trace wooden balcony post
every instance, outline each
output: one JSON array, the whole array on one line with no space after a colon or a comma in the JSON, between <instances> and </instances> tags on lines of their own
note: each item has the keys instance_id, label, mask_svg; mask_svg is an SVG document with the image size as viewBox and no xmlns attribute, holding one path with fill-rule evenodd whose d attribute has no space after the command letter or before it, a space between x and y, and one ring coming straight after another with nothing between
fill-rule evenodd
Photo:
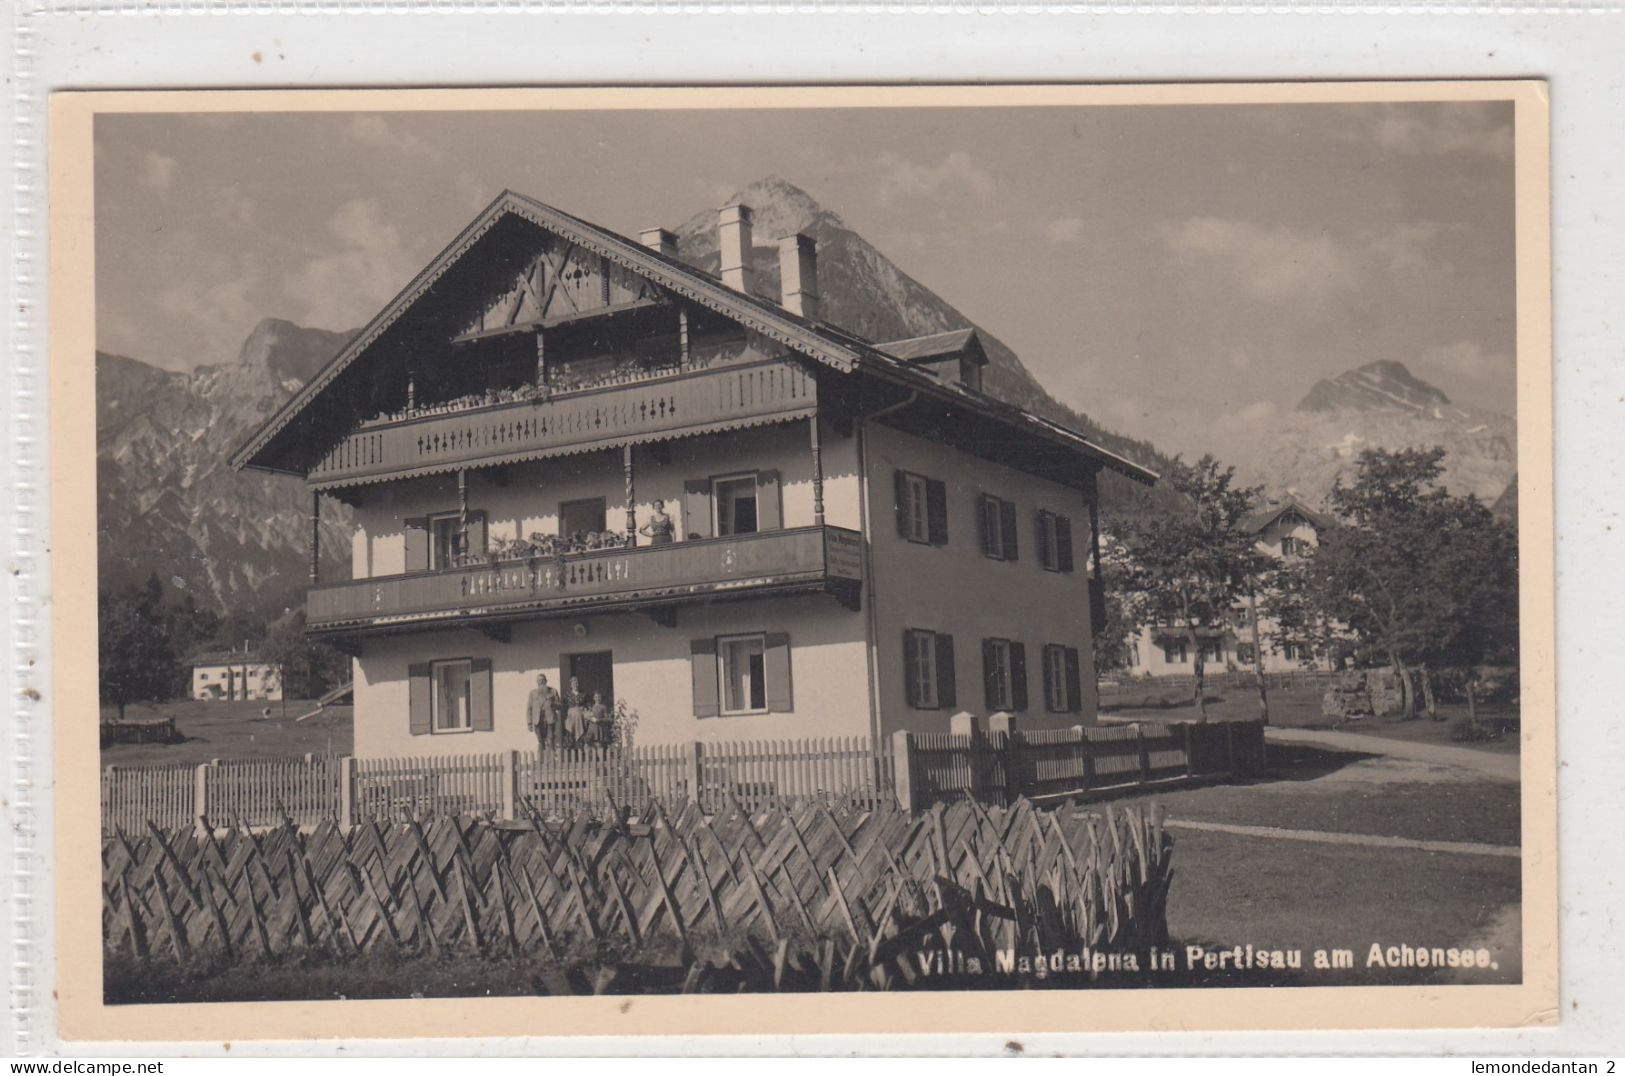
<instances>
[{"instance_id":1,"label":"wooden balcony post","mask_svg":"<svg viewBox=\"0 0 1625 1076\"><path fill-rule=\"evenodd\" d=\"M320 492L313 490L311 496L309 543L309 577L311 585L316 585L319 581L320 535Z\"/></svg>"},{"instance_id":2,"label":"wooden balcony post","mask_svg":"<svg viewBox=\"0 0 1625 1076\"><path fill-rule=\"evenodd\" d=\"M623 462L625 493L625 522L628 545L636 545L636 525L633 447L630 443L623 447Z\"/></svg>"},{"instance_id":3,"label":"wooden balcony post","mask_svg":"<svg viewBox=\"0 0 1625 1076\"><path fill-rule=\"evenodd\" d=\"M545 352L544 335L539 329L535 334L536 348L535 373L535 385L539 390L545 386Z\"/></svg>"},{"instance_id":4,"label":"wooden balcony post","mask_svg":"<svg viewBox=\"0 0 1625 1076\"><path fill-rule=\"evenodd\" d=\"M817 411L808 419L811 451L814 524L822 527L825 522L825 517L819 422Z\"/></svg>"}]
</instances>

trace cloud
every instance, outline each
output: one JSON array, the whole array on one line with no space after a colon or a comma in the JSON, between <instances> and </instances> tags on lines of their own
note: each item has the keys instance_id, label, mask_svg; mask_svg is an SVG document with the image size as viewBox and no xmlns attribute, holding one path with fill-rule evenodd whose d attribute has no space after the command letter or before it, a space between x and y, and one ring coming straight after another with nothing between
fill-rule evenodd
<instances>
[{"instance_id":1,"label":"cloud","mask_svg":"<svg viewBox=\"0 0 1625 1076\"><path fill-rule=\"evenodd\" d=\"M1164 244L1182 264L1221 267L1248 293L1259 299L1279 301L1318 297L1349 286L1353 277L1353 262L1344 248L1324 233L1284 226L1266 227L1246 221L1201 217L1161 226L1160 233Z\"/></svg>"},{"instance_id":2,"label":"cloud","mask_svg":"<svg viewBox=\"0 0 1625 1076\"><path fill-rule=\"evenodd\" d=\"M1351 136L1367 139L1388 152L1413 156L1459 154L1509 160L1513 146L1513 130L1510 109L1493 103L1472 102L1392 104L1351 108L1343 112L1355 121L1345 129Z\"/></svg>"},{"instance_id":3,"label":"cloud","mask_svg":"<svg viewBox=\"0 0 1625 1076\"><path fill-rule=\"evenodd\" d=\"M172 187L178 171L178 162L173 158L149 149L142 158L140 178L143 185L152 190L165 191Z\"/></svg>"},{"instance_id":4,"label":"cloud","mask_svg":"<svg viewBox=\"0 0 1625 1076\"><path fill-rule=\"evenodd\" d=\"M969 193L978 198L989 198L994 192L997 185L992 175L975 162L968 152L955 150L947 154L939 164L923 165L889 152L878 158L881 169L877 194L882 203L910 196L933 198L957 191Z\"/></svg>"},{"instance_id":5,"label":"cloud","mask_svg":"<svg viewBox=\"0 0 1625 1076\"><path fill-rule=\"evenodd\" d=\"M1065 216L1049 220L1043 228L1044 237L1051 243L1059 244L1078 243L1084 239L1087 229L1086 223L1082 218L1074 216Z\"/></svg>"},{"instance_id":6,"label":"cloud","mask_svg":"<svg viewBox=\"0 0 1625 1076\"><path fill-rule=\"evenodd\" d=\"M1485 349L1476 341L1458 341L1453 343L1426 348L1418 358L1417 365L1427 370L1441 372L1473 383L1500 385L1514 370L1514 361L1510 355Z\"/></svg>"},{"instance_id":7,"label":"cloud","mask_svg":"<svg viewBox=\"0 0 1625 1076\"><path fill-rule=\"evenodd\" d=\"M243 274L229 279L219 278L200 288L192 284L166 286L158 293L158 309L170 318L188 323L197 329L212 353L219 347L240 339L246 328L259 320L253 297L259 294L252 274Z\"/></svg>"},{"instance_id":8,"label":"cloud","mask_svg":"<svg viewBox=\"0 0 1625 1076\"><path fill-rule=\"evenodd\" d=\"M284 281L284 291L303 306L296 317L302 324L342 329L359 323L393 297L414 269L398 226L388 221L375 199L355 199L341 205L327 223L327 233L338 241L337 249L306 262Z\"/></svg>"},{"instance_id":9,"label":"cloud","mask_svg":"<svg viewBox=\"0 0 1625 1076\"><path fill-rule=\"evenodd\" d=\"M434 160L440 160L442 155L439 149L425 142L416 135L401 130L380 116L373 114L363 114L352 117L344 128L346 136L360 144L371 148L387 150L408 155L419 156Z\"/></svg>"}]
</instances>

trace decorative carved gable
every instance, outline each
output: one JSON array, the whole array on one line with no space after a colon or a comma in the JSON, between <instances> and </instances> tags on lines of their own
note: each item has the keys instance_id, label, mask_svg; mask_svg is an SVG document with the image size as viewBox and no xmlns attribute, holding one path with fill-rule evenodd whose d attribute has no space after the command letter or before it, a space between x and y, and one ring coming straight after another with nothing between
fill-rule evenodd
<instances>
[{"instance_id":1,"label":"decorative carved gable","mask_svg":"<svg viewBox=\"0 0 1625 1076\"><path fill-rule=\"evenodd\" d=\"M510 284L461 331L464 335L506 328L517 325L542 324L560 319L588 316L595 311L663 300L661 289L633 271L564 238L548 234Z\"/></svg>"}]
</instances>

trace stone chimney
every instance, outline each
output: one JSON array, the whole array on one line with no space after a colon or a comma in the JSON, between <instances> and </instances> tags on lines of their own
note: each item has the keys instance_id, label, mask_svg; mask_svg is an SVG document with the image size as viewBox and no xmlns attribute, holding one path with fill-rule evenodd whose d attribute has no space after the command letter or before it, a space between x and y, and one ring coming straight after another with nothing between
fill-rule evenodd
<instances>
[{"instance_id":1,"label":"stone chimney","mask_svg":"<svg viewBox=\"0 0 1625 1076\"><path fill-rule=\"evenodd\" d=\"M639 234L640 242L646 247L674 259L678 257L676 234L668 229L656 227L642 230Z\"/></svg>"},{"instance_id":2,"label":"stone chimney","mask_svg":"<svg viewBox=\"0 0 1625 1076\"><path fill-rule=\"evenodd\" d=\"M810 320L818 320L820 316L820 300L817 271L816 240L805 232L780 238L779 245L781 291L781 303L787 310Z\"/></svg>"},{"instance_id":3,"label":"stone chimney","mask_svg":"<svg viewBox=\"0 0 1625 1076\"><path fill-rule=\"evenodd\" d=\"M723 207L719 212L719 247L721 278L725 285L738 291L749 293L755 283L751 265L752 237L752 210L748 205L736 204Z\"/></svg>"}]
</instances>

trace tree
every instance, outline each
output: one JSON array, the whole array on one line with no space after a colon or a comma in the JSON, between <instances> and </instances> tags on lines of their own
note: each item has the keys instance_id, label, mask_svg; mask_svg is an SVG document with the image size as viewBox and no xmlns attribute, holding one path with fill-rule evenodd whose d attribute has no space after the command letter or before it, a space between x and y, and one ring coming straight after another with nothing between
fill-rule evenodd
<instances>
[{"instance_id":1,"label":"tree","mask_svg":"<svg viewBox=\"0 0 1625 1076\"><path fill-rule=\"evenodd\" d=\"M1515 533L1474 497L1454 497L1439 485L1444 449L1366 451L1359 456L1353 481L1334 485L1329 501L1341 524L1327 533L1305 567L1301 594L1310 615L1347 626L1357 642L1356 658L1383 661L1393 668L1402 686L1402 708L1407 716L1417 708L1412 673L1417 673L1432 712L1431 668L1515 660L1517 645L1517 545Z\"/></svg>"},{"instance_id":2,"label":"tree","mask_svg":"<svg viewBox=\"0 0 1625 1076\"><path fill-rule=\"evenodd\" d=\"M351 677L351 662L347 655L326 644L310 641L305 634L305 612L300 608L280 618L270 626L260 650L265 661L280 667L284 696L316 698Z\"/></svg>"},{"instance_id":3,"label":"tree","mask_svg":"<svg viewBox=\"0 0 1625 1076\"><path fill-rule=\"evenodd\" d=\"M163 606L163 587L155 574L143 586L129 586L113 592L98 591L99 696L102 702L118 705L118 720L124 720L127 703L160 700L172 697L180 663L172 643L170 618Z\"/></svg>"},{"instance_id":4,"label":"tree","mask_svg":"<svg viewBox=\"0 0 1625 1076\"><path fill-rule=\"evenodd\" d=\"M1235 487L1233 467L1223 467L1210 455L1189 466L1176 458L1164 479L1179 496L1178 511L1118 520L1107 553L1135 622L1164 626L1181 631L1194 657L1194 695L1201 721L1206 719L1203 633L1226 628L1236 607L1248 595L1265 566L1252 537L1238 526L1262 491L1257 487Z\"/></svg>"}]
</instances>

